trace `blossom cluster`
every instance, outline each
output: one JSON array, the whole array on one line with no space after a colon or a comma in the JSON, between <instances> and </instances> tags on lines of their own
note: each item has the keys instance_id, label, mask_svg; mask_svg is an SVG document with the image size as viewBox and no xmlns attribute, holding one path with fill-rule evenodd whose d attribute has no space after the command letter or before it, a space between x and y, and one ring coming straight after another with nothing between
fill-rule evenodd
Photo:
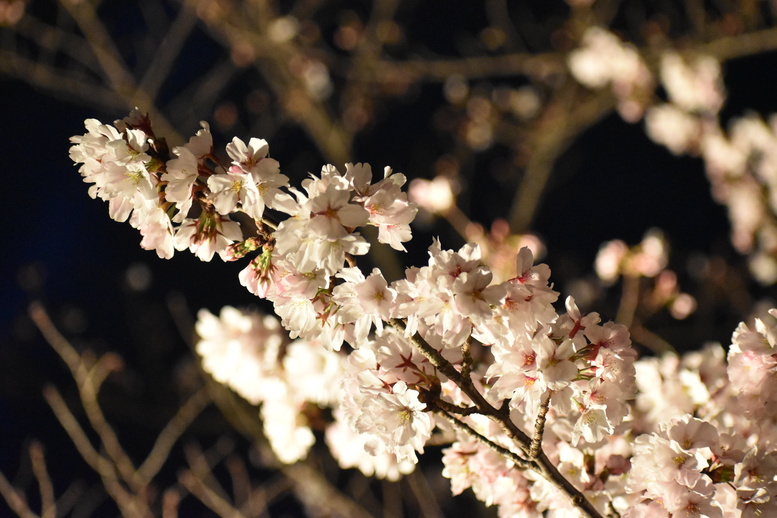
<instances>
[{"instance_id":1,"label":"blossom cluster","mask_svg":"<svg viewBox=\"0 0 777 518\"><path fill-rule=\"evenodd\" d=\"M379 228L379 241L400 250L410 238L410 224L417 210L397 190L406 181L403 175L386 170L384 179L371 186L371 168L367 165L349 165L344 176L332 166L325 167L319 177L302 182L306 193L289 187L289 178L280 173L279 163L268 156L269 146L264 139L251 138L247 144L236 136L225 149L232 162L224 165L214 152L212 136L207 122L186 144L169 150L165 141L155 136L148 117L135 110L126 118L111 125L92 119L85 121L87 134L72 137L71 160L81 164L79 171L90 187L89 196L107 201L111 218L119 222L127 221L141 232L143 248L156 251L160 258L171 258L175 252L188 249L203 261L210 261L216 253L224 260L233 259L257 248L261 235L246 239L235 214L242 213L261 223L267 208L291 216L274 231L273 240L288 263L278 267L267 257L263 257L261 274L287 266L293 275L304 276L316 271L325 276L333 274L344 262L345 254L364 255L370 246L354 229L360 226L373 225ZM257 283L258 278L255 274L248 282ZM296 253L287 253L300 246Z\"/></svg>"},{"instance_id":2,"label":"blossom cluster","mask_svg":"<svg viewBox=\"0 0 777 518\"><path fill-rule=\"evenodd\" d=\"M732 225L731 241L739 251L750 256L750 267L756 279L765 284L777 283L777 226L774 215L777 211L777 123L773 117L766 121L754 115L733 119L727 132L721 125L718 114L726 99L720 63L714 57L706 55L683 55L669 49L661 54L655 79L646 62L635 48L604 29L594 27L586 30L579 48L570 53L568 60L569 71L580 83L590 88L599 89L609 86L618 101L618 108L625 121L636 122L644 117L647 135L675 155L688 154L701 157L704 161L713 197L727 207ZM663 88L665 98L659 97L654 91L657 84Z\"/></svg>"},{"instance_id":3,"label":"blossom cluster","mask_svg":"<svg viewBox=\"0 0 777 518\"><path fill-rule=\"evenodd\" d=\"M677 275L666 268L668 263L668 244L661 231L652 228L645 235L642 241L638 245L631 247L621 240L614 240L604 243L600 248L595 261L595 269L598 276L606 285L612 284L621 277L637 281L641 277L655 279L652 289L647 296L653 309L666 307L672 316L678 319L686 318L696 310L696 299L689 294L680 292Z\"/></svg>"},{"instance_id":4,"label":"blossom cluster","mask_svg":"<svg viewBox=\"0 0 777 518\"><path fill-rule=\"evenodd\" d=\"M114 126L86 120L87 134L74 138L71 153L93 195L109 202L111 216L141 229L142 245L165 257L187 248L202 259L247 260L238 280L252 293L272 303L278 318L226 307L218 316L202 309L196 326L203 369L260 409L267 438L281 462L292 463L306 456L320 430L339 465L392 480L412 471L430 441L449 444L443 453L443 471L456 495L469 487L487 505L498 505L500 516L539 516L546 511L565 516L603 516L615 512L628 517L752 516L773 510L776 479L774 438L777 328L758 321L754 331L743 325L735 332L727 366L720 348L707 355L638 360L626 327L581 312L573 298L566 298L561 314L554 306L560 296L550 282L550 269L523 247L514 258L515 276L497 280L475 243L447 251L437 239L430 245L427 265L406 269L404 277L389 282L378 268L365 274L355 262L371 245L356 230L368 224L378 228L378 241L400 251L411 237L410 224L418 209L401 189L407 179L389 169L375 182L369 164L347 164L344 173L329 164L294 188L261 139L235 140L225 150L231 161L228 168L216 157L207 123L188 143L169 152L164 141L154 136L147 118L135 112ZM662 269L665 257L655 238L615 268L635 267L644 275Z\"/></svg>"},{"instance_id":5,"label":"blossom cluster","mask_svg":"<svg viewBox=\"0 0 777 518\"><path fill-rule=\"evenodd\" d=\"M774 404L777 343L777 326L756 318L754 330L743 323L734 331L727 355L720 345L709 345L704 350L679 357L673 355L639 361L636 366L640 391L635 404L631 466L626 486L630 505L626 517L706 516L711 518L735 516L770 516L777 512L777 471L775 441L777 411ZM777 318L777 310L771 309L770 314Z\"/></svg>"}]
</instances>

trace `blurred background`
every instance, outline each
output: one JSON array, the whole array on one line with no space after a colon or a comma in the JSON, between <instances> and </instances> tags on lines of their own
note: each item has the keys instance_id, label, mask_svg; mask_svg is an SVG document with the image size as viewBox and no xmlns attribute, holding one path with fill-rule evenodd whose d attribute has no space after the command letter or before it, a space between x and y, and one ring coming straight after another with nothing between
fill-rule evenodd
<instances>
[{"instance_id":1,"label":"blurred background","mask_svg":"<svg viewBox=\"0 0 777 518\"><path fill-rule=\"evenodd\" d=\"M582 308L628 324L643 353L700 348L707 340L727 344L736 323L775 305L770 280L756 281L749 270L753 254L776 252L756 239L749 251L732 243L731 209L715 200L699 148L674 153L648 136L642 114L669 97L659 81L627 100L637 112L624 110L622 93L610 88L592 88L575 79L566 64L590 27L605 27L639 54L647 70L658 79L661 55L671 49L683 56L710 55L720 62L726 101L711 118L725 130L736 117L777 112L777 38L774 2L628 0L549 2L492 0L459 3L409 0L284 2L211 0L126 2L1 0L0 9L0 147L3 157L2 264L0 314L0 472L36 503L35 474L28 453L33 440L42 443L56 494L71 497L72 516L106 515L112 504L41 396L45 386L57 386L78 417L77 391L69 372L27 315L30 301L42 301L57 328L81 351L116 352L125 364L105 385L99 401L130 454L142 455L185 398L202 382L191 348L193 316L200 307L216 312L224 305L261 306L236 280L242 264L203 263L187 252L165 261L140 248L138 231L109 219L106 204L91 198L68 154L70 136L84 134L84 119L96 118L105 123L124 117L135 106L149 113L157 131L172 145L184 143L204 119L210 123L218 150L234 136L264 138L293 186L326 163L369 162L377 172L387 165L415 180L443 179L456 204L419 213L407 255L383 252L368 259L396 279L405 266L425 264L431 238L439 236L445 248L457 248L469 240L491 243L495 256L526 242L536 247L563 297L573 294ZM616 239L636 248L650 231L669 276L622 270L610 280L596 273L595 262L602 244ZM251 459L251 435L236 433L221 411L210 405L186 432L186 438L230 458ZM378 487L362 481L361 490L378 516L418 515L418 503L389 506L390 497L412 491L407 483ZM315 513L288 488L271 504L279 514ZM449 488L439 474L439 452L431 451L429 488L447 496ZM174 484L186 453L175 449L159 485ZM270 471L247 459L253 482L271 480ZM191 498L186 516L211 515L213 511ZM440 502L438 511L449 517L470 504ZM335 485L354 488L353 478L331 473ZM0 516L12 512L0 499Z\"/></svg>"}]
</instances>

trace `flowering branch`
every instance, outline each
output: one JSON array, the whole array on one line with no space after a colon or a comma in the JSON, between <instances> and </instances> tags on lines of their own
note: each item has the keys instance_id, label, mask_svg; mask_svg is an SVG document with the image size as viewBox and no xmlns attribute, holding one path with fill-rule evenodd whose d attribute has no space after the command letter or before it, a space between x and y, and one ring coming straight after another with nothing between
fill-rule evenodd
<instances>
[{"instance_id":1,"label":"flowering branch","mask_svg":"<svg viewBox=\"0 0 777 518\"><path fill-rule=\"evenodd\" d=\"M511 461L520 469L535 469L535 465L530 461L524 459L512 451L495 443L475 430L467 424L449 413L445 410L441 408L433 408L433 411L442 416L456 428L462 431L471 437L482 443L500 455Z\"/></svg>"},{"instance_id":2,"label":"flowering branch","mask_svg":"<svg viewBox=\"0 0 777 518\"><path fill-rule=\"evenodd\" d=\"M514 277L500 282L482 261L479 247L470 243L457 251L443 250L438 240L430 246L428 266L408 269L404 278L388 283L379 268L366 275L357 266L357 258L371 247L357 230L366 226L378 227L378 241L401 251L412 236L410 226L417 210L401 189L407 178L387 168L375 183L368 164L347 164L343 174L331 164L302 182L302 190L289 185L263 139L234 140L226 147L232 165L216 161L207 123L186 145L168 150L153 133L147 116L135 112L112 127L89 119L86 135L73 137L71 153L93 194L108 201L115 219L129 220L145 236L141 244L166 258L187 248L206 262L217 254L226 261L254 256L238 278L249 291L272 302L280 319L225 306L218 317L203 309L198 315L196 351L214 380L233 389L250 404L260 405L261 433L250 415L238 419L249 423L251 437L266 436L274 458L287 465L303 460L315 442L314 429L324 430L330 449L340 465L392 480L411 472L441 419L453 425L457 437L442 458L454 492L471 486L481 499L524 512L544 506L599 518L624 511L625 495L649 505L657 498L629 466L629 457L639 460L644 444L627 442L636 391L636 355L625 327L581 312L570 296L561 315L552 305L559 295L551 287L547 265L535 265L532 252L524 247L516 254ZM676 510L710 492L701 487L683 486L687 495L669 503ZM488 345L494 361L486 365L473 361L472 343ZM503 477L508 492L498 495L476 478ZM267 210L288 217L270 225L263 223ZM354 457L353 444L362 443L364 452ZM321 408L331 408L331 420L322 415ZM213 505L220 503L197 488ZM285 326L293 342L279 332ZM531 496L516 498L525 489Z\"/></svg>"},{"instance_id":3,"label":"flowering branch","mask_svg":"<svg viewBox=\"0 0 777 518\"><path fill-rule=\"evenodd\" d=\"M413 344L437 369L458 386L473 402L480 413L497 421L516 442L526 456L531 441L528 436L515 425L504 410L493 407L482 395L473 384L470 377L465 377L436 350L427 343L418 333L408 338ZM397 319L391 319L388 323L405 332L407 331L405 323Z\"/></svg>"}]
</instances>

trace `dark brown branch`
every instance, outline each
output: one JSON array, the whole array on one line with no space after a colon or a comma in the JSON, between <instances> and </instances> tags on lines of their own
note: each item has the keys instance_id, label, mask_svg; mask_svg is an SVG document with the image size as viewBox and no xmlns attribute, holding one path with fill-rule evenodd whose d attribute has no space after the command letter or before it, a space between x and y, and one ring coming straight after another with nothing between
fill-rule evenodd
<instances>
[{"instance_id":1,"label":"dark brown branch","mask_svg":"<svg viewBox=\"0 0 777 518\"><path fill-rule=\"evenodd\" d=\"M514 424L510 418L506 408L497 409L490 404L476 388L469 377L463 377L459 371L417 333L413 336L407 337L420 352L443 374L456 384L473 402L483 415L489 416L502 426L507 434L515 441L525 454L527 454L530 442L529 437ZM387 323L404 332L407 330L404 322L398 319L391 319Z\"/></svg>"},{"instance_id":2,"label":"dark brown branch","mask_svg":"<svg viewBox=\"0 0 777 518\"><path fill-rule=\"evenodd\" d=\"M553 465L539 447L532 461L525 458L530 456L530 446L532 442L527 435L516 426L509 417L509 411L507 406L497 409L487 402L474 385L469 377L465 378L435 349L417 333L408 338L419 351L441 372L458 386L473 402L478 408L481 414L489 417L501 425L506 433L522 451L524 458L479 434L469 426L441 408L432 406L433 410L443 416L455 426L513 462L520 468L533 470L569 496L573 504L583 513L591 518L602 518L595 508L578 489L573 486ZM404 332L406 331L406 324L398 319L391 319L387 323Z\"/></svg>"},{"instance_id":3,"label":"dark brown branch","mask_svg":"<svg viewBox=\"0 0 777 518\"><path fill-rule=\"evenodd\" d=\"M441 399L437 399L432 403L435 405L449 413L465 416L471 415L476 413L480 413L480 410L476 407L460 407Z\"/></svg>"},{"instance_id":4,"label":"dark brown branch","mask_svg":"<svg viewBox=\"0 0 777 518\"><path fill-rule=\"evenodd\" d=\"M467 424L440 408L434 408L435 412L450 422L453 426L512 462L521 469L533 469L533 464L519 456L515 453L495 443L472 428Z\"/></svg>"},{"instance_id":5,"label":"dark brown branch","mask_svg":"<svg viewBox=\"0 0 777 518\"><path fill-rule=\"evenodd\" d=\"M550 397L548 396L547 398L540 406L537 417L535 421L535 427L534 434L529 451L529 456L532 458L537 458L541 450L547 413L550 405Z\"/></svg>"}]
</instances>

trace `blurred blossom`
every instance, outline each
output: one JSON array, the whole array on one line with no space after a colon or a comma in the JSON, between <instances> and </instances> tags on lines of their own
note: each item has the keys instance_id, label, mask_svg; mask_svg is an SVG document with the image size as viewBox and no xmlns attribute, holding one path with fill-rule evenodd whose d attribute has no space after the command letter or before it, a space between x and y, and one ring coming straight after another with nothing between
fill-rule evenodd
<instances>
[{"instance_id":1,"label":"blurred blossom","mask_svg":"<svg viewBox=\"0 0 777 518\"><path fill-rule=\"evenodd\" d=\"M618 111L625 120L633 123L642 116L643 106L638 100L653 89L653 77L636 49L631 45L623 42L615 34L598 27L591 27L584 34L581 47L569 53L567 64L572 74L581 84L593 89L600 89L609 85L618 100Z\"/></svg>"},{"instance_id":2,"label":"blurred blossom","mask_svg":"<svg viewBox=\"0 0 777 518\"><path fill-rule=\"evenodd\" d=\"M218 104L214 110L213 117L216 123L221 130L227 130L236 124L238 119L238 110L234 103L230 101L225 101Z\"/></svg>"},{"instance_id":3,"label":"blurred blossom","mask_svg":"<svg viewBox=\"0 0 777 518\"><path fill-rule=\"evenodd\" d=\"M223 2L216 0L200 0L196 2L196 9L197 15L207 23L211 23L221 18L223 18L229 14L230 6Z\"/></svg>"},{"instance_id":4,"label":"blurred blossom","mask_svg":"<svg viewBox=\"0 0 777 518\"><path fill-rule=\"evenodd\" d=\"M773 265L777 259L777 223L773 215L777 212L777 138L774 119L767 124L758 116L748 116L733 120L728 137L719 126L702 125L704 132L701 139L700 151L705 163L707 176L710 182L714 199L728 208L728 214L731 225L731 241L735 248L743 254L756 253L750 260L750 267L756 279L763 284L771 284L777 281Z\"/></svg>"},{"instance_id":5,"label":"blurred blossom","mask_svg":"<svg viewBox=\"0 0 777 518\"><path fill-rule=\"evenodd\" d=\"M482 120L471 120L466 124L464 132L465 139L467 143L473 151L484 151L490 147L493 142L493 128L490 122Z\"/></svg>"},{"instance_id":6,"label":"blurred blossom","mask_svg":"<svg viewBox=\"0 0 777 518\"><path fill-rule=\"evenodd\" d=\"M723 202L719 194L717 196L715 189L724 177L737 177L741 176L745 169L747 157L743 151L739 149L731 142L718 130L706 132L703 136L701 142L701 153L704 160L708 177L712 183L713 193L719 201Z\"/></svg>"},{"instance_id":7,"label":"blurred blossom","mask_svg":"<svg viewBox=\"0 0 777 518\"><path fill-rule=\"evenodd\" d=\"M633 260L633 267L636 272L646 277L653 277L657 275L666 267L668 259L668 253L667 244L663 234L660 230L654 229L650 229L646 234L639 246L639 251L635 256Z\"/></svg>"},{"instance_id":8,"label":"blurred blossom","mask_svg":"<svg viewBox=\"0 0 777 518\"><path fill-rule=\"evenodd\" d=\"M688 112L717 113L722 105L724 98L721 76L720 65L716 59L708 56L701 56L687 62L678 54L669 52L663 55L661 63L661 79L669 97L672 102Z\"/></svg>"},{"instance_id":9,"label":"blurred blossom","mask_svg":"<svg viewBox=\"0 0 777 518\"><path fill-rule=\"evenodd\" d=\"M619 93L624 93L645 80L645 75L649 73L635 48L623 42L612 33L596 27L587 30L583 38L583 46L570 54L568 64L573 75L583 84L592 88L600 88L609 84L618 85Z\"/></svg>"},{"instance_id":10,"label":"blurred blossom","mask_svg":"<svg viewBox=\"0 0 777 518\"><path fill-rule=\"evenodd\" d=\"M621 265L628 251L627 245L622 240L614 240L606 243L601 246L595 260L595 270L600 279L609 283L614 282L621 275Z\"/></svg>"},{"instance_id":11,"label":"blurred blossom","mask_svg":"<svg viewBox=\"0 0 777 518\"><path fill-rule=\"evenodd\" d=\"M333 90L333 85L331 81L328 68L322 63L318 61L311 61L304 67L302 76L305 83L306 88L308 92L314 99L321 100L329 97Z\"/></svg>"},{"instance_id":12,"label":"blurred blossom","mask_svg":"<svg viewBox=\"0 0 777 518\"><path fill-rule=\"evenodd\" d=\"M480 32L480 41L490 50L496 50L503 45L507 38L505 32L501 29L497 27L487 27Z\"/></svg>"},{"instance_id":13,"label":"blurred blossom","mask_svg":"<svg viewBox=\"0 0 777 518\"><path fill-rule=\"evenodd\" d=\"M280 43L289 41L296 37L299 32L299 21L293 16L286 16L275 19L271 22L268 29L268 36L275 42Z\"/></svg>"},{"instance_id":14,"label":"blurred blossom","mask_svg":"<svg viewBox=\"0 0 777 518\"><path fill-rule=\"evenodd\" d=\"M742 253L748 253L752 251L754 246L754 236L764 217L764 208L760 200L761 194L760 186L749 177L748 181L742 181L729 185L726 203L729 209L729 216L732 226L732 244Z\"/></svg>"},{"instance_id":15,"label":"blurred blossom","mask_svg":"<svg viewBox=\"0 0 777 518\"><path fill-rule=\"evenodd\" d=\"M656 229L651 229L646 234L641 243L630 249L622 240L614 240L606 243L601 246L595 261L595 269L598 276L605 282L613 282L621 275L655 277L666 267L668 259L667 245L662 232Z\"/></svg>"},{"instance_id":16,"label":"blurred blossom","mask_svg":"<svg viewBox=\"0 0 777 518\"><path fill-rule=\"evenodd\" d=\"M535 117L540 111L542 107L542 103L537 90L532 87L526 86L510 92L510 108L518 118L529 119Z\"/></svg>"},{"instance_id":17,"label":"blurred blossom","mask_svg":"<svg viewBox=\"0 0 777 518\"><path fill-rule=\"evenodd\" d=\"M376 30L376 33L379 39L386 44L393 45L399 44L403 38L403 28L393 20L383 20L378 23Z\"/></svg>"},{"instance_id":18,"label":"blurred blossom","mask_svg":"<svg viewBox=\"0 0 777 518\"><path fill-rule=\"evenodd\" d=\"M490 100L480 95L477 95L470 98L466 105L467 113L469 119L464 126L464 136L467 143L474 151L483 151L489 148L493 141L493 123L491 119L494 114L493 106Z\"/></svg>"},{"instance_id":19,"label":"blurred blossom","mask_svg":"<svg viewBox=\"0 0 777 518\"><path fill-rule=\"evenodd\" d=\"M697 308L697 303L694 297L686 293L680 293L672 302L669 308L670 314L676 319L681 320L686 318L692 314Z\"/></svg>"},{"instance_id":20,"label":"blurred blossom","mask_svg":"<svg viewBox=\"0 0 777 518\"><path fill-rule=\"evenodd\" d=\"M625 56L629 53L619 39L613 34L600 28L593 27L587 30L583 38L582 46L569 55L568 64L571 72L579 82L591 88L601 88L607 85L615 75L614 69L629 59Z\"/></svg>"},{"instance_id":21,"label":"blurred blossom","mask_svg":"<svg viewBox=\"0 0 777 518\"><path fill-rule=\"evenodd\" d=\"M645 118L646 127L648 135L655 142L665 146L675 155L679 155L687 151L692 147L700 132L700 123L697 118L670 104L662 104L648 109Z\"/></svg>"},{"instance_id":22,"label":"blurred blossom","mask_svg":"<svg viewBox=\"0 0 777 518\"><path fill-rule=\"evenodd\" d=\"M668 270L664 270L657 276L652 296L654 304L658 307L666 307L674 318L678 319L685 319L696 310L697 304L696 299L689 294L680 292L677 276L674 272Z\"/></svg>"},{"instance_id":23,"label":"blurred blossom","mask_svg":"<svg viewBox=\"0 0 777 518\"><path fill-rule=\"evenodd\" d=\"M433 180L427 180L418 178L414 179L410 182L408 192L411 200L419 205L423 209L433 213L444 214L452 208L455 202L455 198L452 185L449 179L444 176L436 176Z\"/></svg>"},{"instance_id":24,"label":"blurred blossom","mask_svg":"<svg viewBox=\"0 0 777 518\"><path fill-rule=\"evenodd\" d=\"M275 386L267 382L278 376L281 347L287 339L276 316L263 315L254 311L243 311L226 305L217 316L204 309L199 310L195 328L199 338L196 348L197 353L201 356L203 369L212 375L214 379L227 385L248 401L255 404L267 399L272 393Z\"/></svg>"},{"instance_id":25,"label":"blurred blossom","mask_svg":"<svg viewBox=\"0 0 777 518\"><path fill-rule=\"evenodd\" d=\"M144 263L136 262L129 266L129 267L125 273L125 280L126 284L130 290L138 292L146 291L150 288L152 281L152 272L148 265Z\"/></svg>"},{"instance_id":26,"label":"blurred blossom","mask_svg":"<svg viewBox=\"0 0 777 518\"><path fill-rule=\"evenodd\" d=\"M25 1L21 0L12 0L10 1L0 1L0 26L8 26L16 24L24 15L25 11ZM75 4L77 2L71 2Z\"/></svg>"},{"instance_id":27,"label":"blurred blossom","mask_svg":"<svg viewBox=\"0 0 777 518\"><path fill-rule=\"evenodd\" d=\"M765 285L770 285L777 282L777 261L774 256L768 255L765 253L756 253L749 259L749 266L752 273L758 282Z\"/></svg>"},{"instance_id":28,"label":"blurred blossom","mask_svg":"<svg viewBox=\"0 0 777 518\"><path fill-rule=\"evenodd\" d=\"M656 278L654 294L658 299L668 299L678 290L678 283L676 273L666 270L661 272Z\"/></svg>"},{"instance_id":29,"label":"blurred blossom","mask_svg":"<svg viewBox=\"0 0 777 518\"><path fill-rule=\"evenodd\" d=\"M460 104L465 101L469 94L469 87L465 78L458 75L448 76L444 84L443 90L446 100L452 104Z\"/></svg>"},{"instance_id":30,"label":"blurred blossom","mask_svg":"<svg viewBox=\"0 0 777 518\"><path fill-rule=\"evenodd\" d=\"M356 13L348 11L342 15L342 21L340 25L337 29L334 35L334 42L336 46L343 50L350 51L354 50L361 43L364 33L364 27L362 22Z\"/></svg>"},{"instance_id":31,"label":"blurred blossom","mask_svg":"<svg viewBox=\"0 0 777 518\"><path fill-rule=\"evenodd\" d=\"M256 59L256 52L253 46L250 42L243 39L237 39L231 44L230 53L230 57L233 63L239 67L246 67L251 65Z\"/></svg>"}]
</instances>

